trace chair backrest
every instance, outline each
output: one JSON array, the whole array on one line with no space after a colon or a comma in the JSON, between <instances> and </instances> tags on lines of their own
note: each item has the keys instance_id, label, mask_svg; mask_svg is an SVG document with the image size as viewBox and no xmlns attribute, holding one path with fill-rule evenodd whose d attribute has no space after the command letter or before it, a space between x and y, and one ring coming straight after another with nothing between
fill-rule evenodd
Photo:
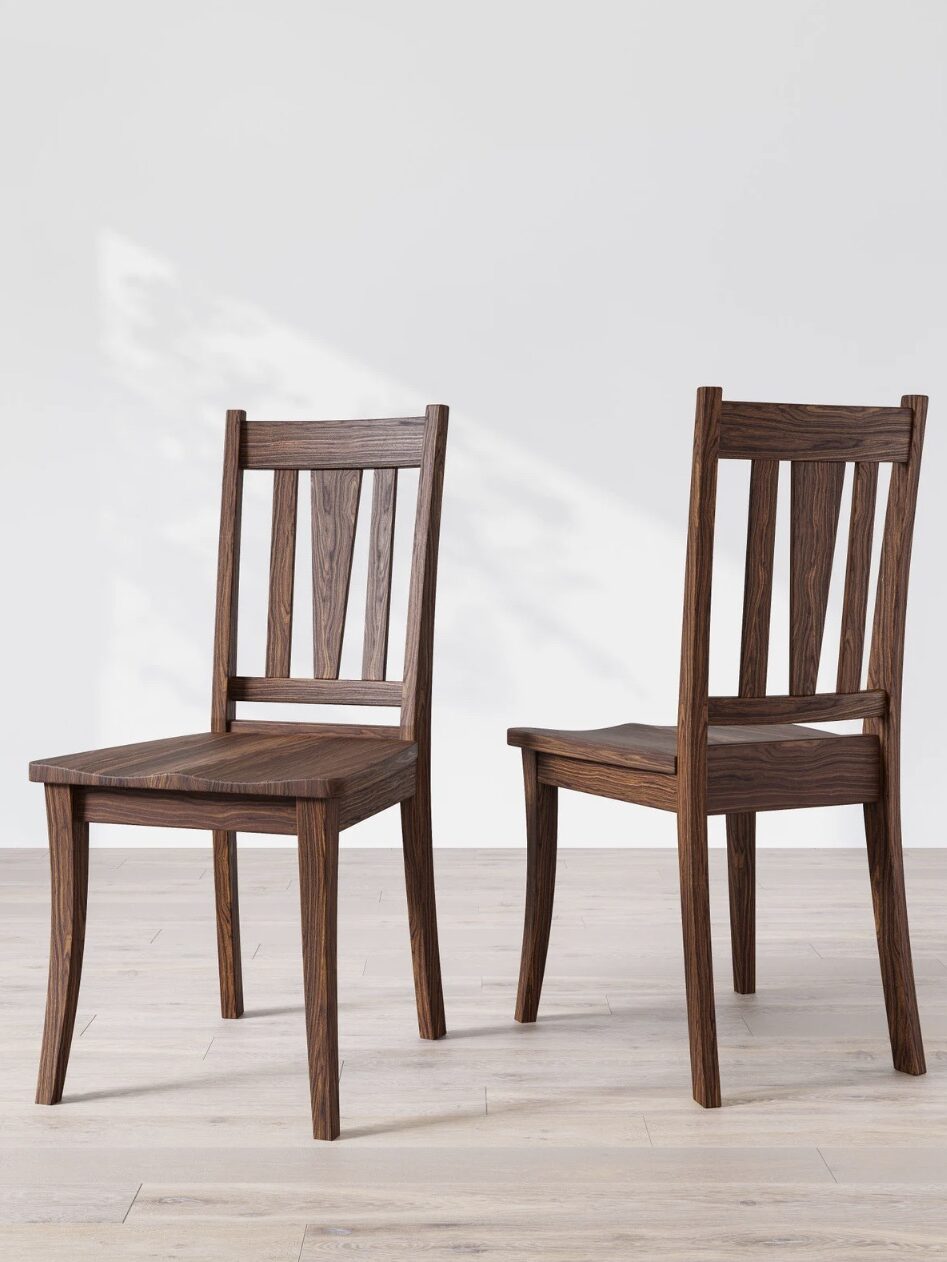
<instances>
[{"instance_id":1,"label":"chair backrest","mask_svg":"<svg viewBox=\"0 0 947 1262\"><path fill-rule=\"evenodd\" d=\"M380 420L324 421L247 421L245 411L227 412L218 570L211 723L214 731L303 729L401 736L427 748L429 741L432 657L437 559L448 412L445 405L430 405L423 416ZM239 558L244 470L273 470L273 504L265 674L252 677L236 675ZM414 537L409 588L404 670L400 681L386 678L398 469L419 468ZM290 678L299 472L310 471L312 520L313 677ZM365 470L373 471L367 587L361 677L339 679L362 481ZM237 720L234 707L236 702L298 702L400 707L400 725L285 724L266 720Z\"/></svg>"},{"instance_id":2,"label":"chair backrest","mask_svg":"<svg viewBox=\"0 0 947 1262\"><path fill-rule=\"evenodd\" d=\"M725 401L719 387L698 390L688 541L679 722L679 752L700 746L700 732L710 723L773 723L865 718L871 726L899 722L907 588L916 499L927 406L925 396L904 396L899 407L847 407ZM707 698L711 576L718 459L751 461L739 696ZM766 696L779 462L790 461L790 588L789 687L786 696ZM816 692L846 463L854 465L836 692ZM866 688L861 687L879 463L892 464L875 599Z\"/></svg>"}]
</instances>

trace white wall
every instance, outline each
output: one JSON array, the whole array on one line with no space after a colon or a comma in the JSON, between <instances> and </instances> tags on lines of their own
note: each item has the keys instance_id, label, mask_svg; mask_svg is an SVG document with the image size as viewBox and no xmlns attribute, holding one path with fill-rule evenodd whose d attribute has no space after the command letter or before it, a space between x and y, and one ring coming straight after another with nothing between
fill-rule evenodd
<instances>
[{"instance_id":1,"label":"white wall","mask_svg":"<svg viewBox=\"0 0 947 1262\"><path fill-rule=\"evenodd\" d=\"M720 383L729 397L885 403L913 391L932 395L910 614L905 710L906 842L943 845L940 775L947 744L942 718L945 344L945 5L932 2L632 3L287 3L1 3L3 411L3 619L3 845L44 845L42 790L25 782L28 758L206 727L222 412L231 405L257 416L402 414L437 400L451 404L436 674L436 825L439 845L521 845L519 757L503 743L508 723L589 725L674 719L685 514L695 387ZM564 793L561 839L570 844L673 844L673 818ZM716 689L734 684L744 495L728 470L721 487ZM858 810L767 816L760 839L781 844L858 844ZM206 845L204 835L101 829L99 841ZM392 844L398 823L390 814L347 835L350 844ZM775 651L785 647L785 587L778 588Z\"/></svg>"}]
</instances>

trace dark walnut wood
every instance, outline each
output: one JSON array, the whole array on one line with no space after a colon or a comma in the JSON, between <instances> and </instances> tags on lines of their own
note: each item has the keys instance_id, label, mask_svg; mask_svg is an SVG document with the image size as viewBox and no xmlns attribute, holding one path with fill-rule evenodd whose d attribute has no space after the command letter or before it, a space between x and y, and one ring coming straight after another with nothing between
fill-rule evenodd
<instances>
[{"instance_id":1,"label":"dark walnut wood","mask_svg":"<svg viewBox=\"0 0 947 1262\"><path fill-rule=\"evenodd\" d=\"M293 617L298 495L298 470L280 469L274 472L274 480L266 664L266 675L272 677L287 678L291 672L290 664Z\"/></svg>"},{"instance_id":2,"label":"dark walnut wood","mask_svg":"<svg viewBox=\"0 0 947 1262\"><path fill-rule=\"evenodd\" d=\"M53 895L49 986L37 1100L54 1104L62 1095L77 1003L85 922L89 823L201 828L212 833L221 1013L235 1019L243 1013L236 838L240 831L298 836L305 996L314 1136L331 1140L339 1134L336 968L338 832L400 803L410 932L420 1034L437 1039L446 1032L436 922L430 787L432 666L437 558L448 414L444 405L431 405L424 416L375 421L247 422L244 411L227 412L217 587L210 731L34 761L29 778L46 784ZM236 674L242 495L246 470L274 469L265 675ZM402 681L386 679L398 468L420 469ZM291 678L299 471L310 470L312 481L313 678ZM374 470L361 679L339 679L363 473ZM398 724L275 722L236 716L237 703L277 702L394 707L400 709Z\"/></svg>"},{"instance_id":3,"label":"dark walnut wood","mask_svg":"<svg viewBox=\"0 0 947 1262\"><path fill-rule=\"evenodd\" d=\"M521 965L515 1015L517 1021L527 1023L536 1021L546 961L552 919L556 869L558 796L556 784L540 779L538 772L538 756L533 750L523 749L523 765L527 828L527 893Z\"/></svg>"},{"instance_id":4,"label":"dark walnut wood","mask_svg":"<svg viewBox=\"0 0 947 1262\"><path fill-rule=\"evenodd\" d=\"M694 1098L708 1108L721 1103L716 1039L709 906L706 820L712 814L726 815L734 988L747 995L755 991L755 883L757 814L765 811L857 803L864 805L867 851L894 1067L914 1075L925 1072L907 922L900 828L900 707L907 583L927 400L906 395L897 409L725 402L717 388L698 391L688 533L678 724L665 727L630 723L579 731L517 727L509 730L508 742L523 749L527 813L527 899L516 1019L536 1020L551 922L556 848L555 798L543 794L564 788L677 812L685 973ZM711 589L717 461L722 458L751 460L743 617L738 696L708 696ZM767 694L779 463L791 461L789 692ZM854 465L836 692L817 692L846 461ZM872 531L880 460L892 463L866 685L862 687L862 665L871 573ZM863 733L841 734L805 724L863 718Z\"/></svg>"},{"instance_id":5,"label":"dark walnut wood","mask_svg":"<svg viewBox=\"0 0 947 1262\"><path fill-rule=\"evenodd\" d=\"M74 792L69 786L47 785L46 796L52 891L50 953L47 1001L36 1103L49 1105L59 1102L62 1097L76 1015L84 949L87 901L89 837L88 825L78 817Z\"/></svg>"}]
</instances>

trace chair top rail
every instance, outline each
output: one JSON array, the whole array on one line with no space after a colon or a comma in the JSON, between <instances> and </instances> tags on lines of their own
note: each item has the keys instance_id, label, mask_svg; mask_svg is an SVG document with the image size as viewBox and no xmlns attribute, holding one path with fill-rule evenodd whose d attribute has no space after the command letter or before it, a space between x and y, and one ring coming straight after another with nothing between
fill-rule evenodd
<instances>
[{"instance_id":1,"label":"chair top rail","mask_svg":"<svg viewBox=\"0 0 947 1262\"><path fill-rule=\"evenodd\" d=\"M906 462L910 447L913 413L909 407L873 407L745 402L722 400L720 417L720 458L813 461Z\"/></svg>"},{"instance_id":2,"label":"chair top rail","mask_svg":"<svg viewBox=\"0 0 947 1262\"><path fill-rule=\"evenodd\" d=\"M245 469L377 469L421 466L426 419L422 416L384 419L307 421L265 420L245 421L241 427L240 446L240 466Z\"/></svg>"}]
</instances>

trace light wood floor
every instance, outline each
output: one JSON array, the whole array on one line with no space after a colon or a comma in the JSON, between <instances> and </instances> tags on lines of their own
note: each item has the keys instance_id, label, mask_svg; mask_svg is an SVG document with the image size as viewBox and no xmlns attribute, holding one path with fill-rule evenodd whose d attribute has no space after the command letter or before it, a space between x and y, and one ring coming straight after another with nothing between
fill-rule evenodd
<instances>
[{"instance_id":1,"label":"light wood floor","mask_svg":"<svg viewBox=\"0 0 947 1262\"><path fill-rule=\"evenodd\" d=\"M890 1063L863 853L856 851L761 851L759 862L759 994L740 998L730 988L723 853L712 852L723 1109L704 1113L690 1099L674 851L561 851L557 907L541 1020L534 1028L512 1022L522 903L524 855L514 851L439 851L437 869L449 1038L434 1045L417 1040L399 853L395 851L344 851L341 868L340 981L342 1140L327 1146L310 1140L294 851L246 848L240 854L247 1014L237 1023L218 1019L212 879L205 851L99 849L93 853L86 962L78 1025L63 1104L50 1109L32 1105L44 997L49 883L44 851L0 851L0 1256L13 1260L240 1259L311 1262L323 1257L599 1260L878 1259L947 1257L947 851L908 854L909 897L929 1075L918 1080L893 1073Z\"/></svg>"}]
</instances>

